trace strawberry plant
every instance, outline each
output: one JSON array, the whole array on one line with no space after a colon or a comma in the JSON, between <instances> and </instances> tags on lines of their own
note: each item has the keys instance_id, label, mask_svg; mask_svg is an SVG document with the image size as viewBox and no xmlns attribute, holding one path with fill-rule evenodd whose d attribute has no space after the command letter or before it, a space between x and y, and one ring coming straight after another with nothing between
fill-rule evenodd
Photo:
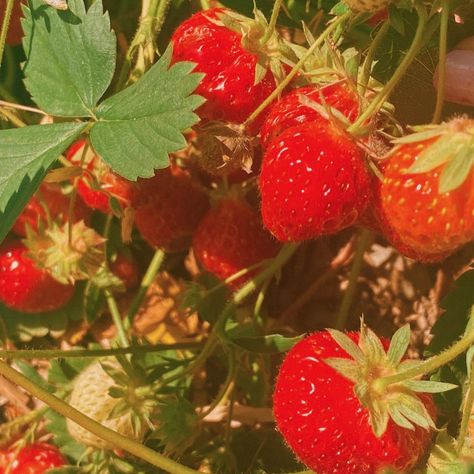
<instances>
[{"instance_id":1,"label":"strawberry plant","mask_svg":"<svg viewBox=\"0 0 474 474\"><path fill-rule=\"evenodd\" d=\"M291 0L0 0L0 473L107 474L189 473L444 474L472 472L474 464L474 267L474 212L473 5L469 0L396 0L332 0L299 2Z\"/></svg>"}]
</instances>

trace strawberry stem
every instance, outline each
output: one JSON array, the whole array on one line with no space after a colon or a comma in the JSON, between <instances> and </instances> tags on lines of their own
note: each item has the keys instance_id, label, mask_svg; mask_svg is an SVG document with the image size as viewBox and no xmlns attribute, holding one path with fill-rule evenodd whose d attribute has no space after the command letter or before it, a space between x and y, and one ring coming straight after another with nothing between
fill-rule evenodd
<instances>
[{"instance_id":1,"label":"strawberry stem","mask_svg":"<svg viewBox=\"0 0 474 474\"><path fill-rule=\"evenodd\" d=\"M459 341L444 351L426 360L415 367L396 374L383 377L376 380L374 384L383 391L387 387L392 384L398 383L418 377L432 372L449 363L471 347L474 343L474 330L469 330ZM474 320L474 305L472 305L469 318Z\"/></svg>"},{"instance_id":2,"label":"strawberry stem","mask_svg":"<svg viewBox=\"0 0 474 474\"><path fill-rule=\"evenodd\" d=\"M157 249L151 261L141 282L140 287L133 300L127 313L124 323L125 328L128 330L133 323L134 318L142 304L149 287L153 282L165 259L166 255L162 249Z\"/></svg>"},{"instance_id":3,"label":"strawberry stem","mask_svg":"<svg viewBox=\"0 0 474 474\"><path fill-rule=\"evenodd\" d=\"M337 18L326 28L312 45L308 49L284 79L280 82L276 88L257 108L246 120L243 125L243 128L245 128L258 117L261 112L278 97L293 79L309 57L313 54L315 50L323 44L326 38L342 24L343 24L352 16L352 12L349 11Z\"/></svg>"},{"instance_id":4,"label":"strawberry stem","mask_svg":"<svg viewBox=\"0 0 474 474\"><path fill-rule=\"evenodd\" d=\"M112 319L117 330L117 337L119 342L122 347L128 347L129 343L128 339L119 309L116 301L113 295L110 290L106 289L104 292L109 311L112 317Z\"/></svg>"},{"instance_id":5,"label":"strawberry stem","mask_svg":"<svg viewBox=\"0 0 474 474\"><path fill-rule=\"evenodd\" d=\"M415 5L419 19L416 33L411 45L404 58L390 79L383 88L374 98L370 103L366 110L361 114L356 122L347 129L349 133L357 134L360 128L363 128L367 120L376 114L398 83L418 53L425 41L424 34L427 21L427 13L425 7L421 4L417 2Z\"/></svg>"},{"instance_id":6,"label":"strawberry stem","mask_svg":"<svg viewBox=\"0 0 474 474\"><path fill-rule=\"evenodd\" d=\"M4 14L0 36L0 69L3 58L3 55L6 41L11 18L14 5L14 0L7 0L6 6Z\"/></svg>"},{"instance_id":7,"label":"strawberry stem","mask_svg":"<svg viewBox=\"0 0 474 474\"><path fill-rule=\"evenodd\" d=\"M439 46L438 78L438 85L435 110L433 116L432 123L440 123L441 119L444 102L445 88L445 66L447 51L447 37L449 17L450 12L448 0L441 0L441 16L440 23Z\"/></svg>"},{"instance_id":8,"label":"strawberry stem","mask_svg":"<svg viewBox=\"0 0 474 474\"><path fill-rule=\"evenodd\" d=\"M350 273L348 286L344 294L342 302L336 319L335 328L341 330L345 328L357 285L357 281L361 271L363 263L363 259L366 251L372 243L374 235L371 231L364 229L360 232L356 250Z\"/></svg>"},{"instance_id":9,"label":"strawberry stem","mask_svg":"<svg viewBox=\"0 0 474 474\"><path fill-rule=\"evenodd\" d=\"M261 40L261 45L265 45L271 37L275 30L279 14L283 1L284 0L275 0L269 24L266 30L264 35Z\"/></svg>"},{"instance_id":10,"label":"strawberry stem","mask_svg":"<svg viewBox=\"0 0 474 474\"><path fill-rule=\"evenodd\" d=\"M363 64L361 76L359 82L359 93L364 97L367 88L370 77L371 70L375 55L382 41L390 28L390 21L386 20L379 29L376 34L371 43L366 56Z\"/></svg>"},{"instance_id":11,"label":"strawberry stem","mask_svg":"<svg viewBox=\"0 0 474 474\"><path fill-rule=\"evenodd\" d=\"M456 452L459 456L461 454L464 444L467 435L469 422L471 417L472 410L474 403L474 358L471 362L468 391L466 397L464 401L463 411L461 423L459 433L457 440Z\"/></svg>"},{"instance_id":12,"label":"strawberry stem","mask_svg":"<svg viewBox=\"0 0 474 474\"><path fill-rule=\"evenodd\" d=\"M102 439L106 440L117 449L121 449L167 472L178 474L195 474L199 472L176 462L134 440L128 438L104 426L85 415L54 395L48 392L40 387L23 375L10 367L6 362L0 360L0 374L6 378L24 389L33 396L42 401L51 408L61 415L70 419L85 429Z\"/></svg>"}]
</instances>

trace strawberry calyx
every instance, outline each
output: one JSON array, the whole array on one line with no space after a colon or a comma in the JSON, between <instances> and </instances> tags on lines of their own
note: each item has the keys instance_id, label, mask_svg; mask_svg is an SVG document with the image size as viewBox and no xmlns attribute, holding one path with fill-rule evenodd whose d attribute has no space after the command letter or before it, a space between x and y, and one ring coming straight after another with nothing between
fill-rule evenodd
<instances>
[{"instance_id":1,"label":"strawberry calyx","mask_svg":"<svg viewBox=\"0 0 474 474\"><path fill-rule=\"evenodd\" d=\"M408 325L403 326L394 335L391 341L389 349L385 351L383 344L374 332L367 328L362 320L358 345L345 334L335 329L327 329L334 339L353 359L334 358L326 359L326 363L348 379L354 382L354 392L361 404L368 410L370 423L375 436L380 437L385 433L390 418L396 425L413 431L416 425L426 429L436 429L435 423L418 393L438 393L458 388L452 384L414 379L406 380L402 382L386 386L383 382L383 377L399 373L422 362L403 358L409 344L410 336L410 330Z\"/></svg>"},{"instance_id":2,"label":"strawberry calyx","mask_svg":"<svg viewBox=\"0 0 474 474\"><path fill-rule=\"evenodd\" d=\"M474 167L474 120L462 117L437 125L431 125L420 127L412 127L416 132L393 141L396 145L414 144L429 140L434 141L422 151L418 158L404 173L411 174L427 173L439 167L443 166L439 179L439 190L441 194L450 192L460 187L467 179ZM394 152L399 148L395 147Z\"/></svg>"},{"instance_id":3,"label":"strawberry calyx","mask_svg":"<svg viewBox=\"0 0 474 474\"><path fill-rule=\"evenodd\" d=\"M243 49L256 56L257 60L255 71L255 78L254 85L259 84L270 69L278 85L285 77L285 72L284 65L287 60L293 61L298 60L296 56L288 45L275 30L268 34L269 25L263 13L256 8L254 12L255 17L252 19L232 11L226 9L217 13L217 18L205 17L211 22L220 26L224 26L242 37L241 42Z\"/></svg>"},{"instance_id":4,"label":"strawberry calyx","mask_svg":"<svg viewBox=\"0 0 474 474\"><path fill-rule=\"evenodd\" d=\"M27 236L24 242L29 251L28 257L32 258L38 268L46 270L51 276L59 282L65 284L73 283L78 280L86 280L94 277L102 266L105 260L105 245L106 240L92 229L86 226L83 220L70 226L66 224L62 225L54 222L47 227L41 225L37 232L27 228Z\"/></svg>"}]
</instances>

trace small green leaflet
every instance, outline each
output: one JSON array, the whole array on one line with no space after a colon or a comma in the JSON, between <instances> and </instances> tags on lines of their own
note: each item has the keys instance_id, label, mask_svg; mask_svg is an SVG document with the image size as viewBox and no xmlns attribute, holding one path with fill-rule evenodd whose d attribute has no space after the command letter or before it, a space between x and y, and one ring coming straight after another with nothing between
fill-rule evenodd
<instances>
[{"instance_id":1,"label":"small green leaflet","mask_svg":"<svg viewBox=\"0 0 474 474\"><path fill-rule=\"evenodd\" d=\"M298 342L303 339L303 336L292 337L292 338L283 336L278 334L272 334L274 335L261 336L239 337L230 337L233 343L249 351L259 353L276 353L285 352L291 349Z\"/></svg>"},{"instance_id":2,"label":"small green leaflet","mask_svg":"<svg viewBox=\"0 0 474 474\"><path fill-rule=\"evenodd\" d=\"M111 82L114 73L116 61L116 38L111 28L108 14L104 14L101 0L95 1L86 13L83 0L68 0L69 9L64 11L57 10L48 6L41 0L29 0L30 9L24 8L25 18L23 25L25 36L23 43L27 58L24 68L26 86L38 106L51 115L73 117L94 117L93 110Z\"/></svg>"},{"instance_id":3,"label":"small green leaflet","mask_svg":"<svg viewBox=\"0 0 474 474\"><path fill-rule=\"evenodd\" d=\"M85 123L63 123L61 124L40 125L0 131L0 242L4 239L17 217L34 193L46 174L48 169L63 151L78 137L85 127Z\"/></svg>"},{"instance_id":4,"label":"small green leaflet","mask_svg":"<svg viewBox=\"0 0 474 474\"><path fill-rule=\"evenodd\" d=\"M474 166L474 140L471 146L466 146L459 150L448 164L447 164L440 177L439 188L439 193L445 193L456 189L464 183Z\"/></svg>"},{"instance_id":5,"label":"small green leaflet","mask_svg":"<svg viewBox=\"0 0 474 474\"><path fill-rule=\"evenodd\" d=\"M98 109L96 114L99 120L91 129L90 138L94 149L117 173L130 180L135 180L139 177L152 177L155 169L168 167L169 161L168 154L183 148L186 142L181 132L195 124L199 119L193 111L205 100L199 96L191 95L200 82L202 75L191 72L194 67L192 63L180 62L170 67L171 49L169 48L160 59L141 79L131 86L103 102Z\"/></svg>"}]
</instances>

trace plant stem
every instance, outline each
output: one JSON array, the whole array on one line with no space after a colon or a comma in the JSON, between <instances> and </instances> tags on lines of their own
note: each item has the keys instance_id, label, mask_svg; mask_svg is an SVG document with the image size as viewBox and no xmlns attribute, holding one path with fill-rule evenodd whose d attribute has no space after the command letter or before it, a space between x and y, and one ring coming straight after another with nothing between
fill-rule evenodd
<instances>
[{"instance_id":1,"label":"plant stem","mask_svg":"<svg viewBox=\"0 0 474 474\"><path fill-rule=\"evenodd\" d=\"M432 123L439 123L441 119L444 101L445 89L445 66L447 50L447 37L449 17L450 10L449 7L449 0L441 0L441 17L440 24L439 47L438 77L438 85L436 101L436 105L432 121Z\"/></svg>"},{"instance_id":2,"label":"plant stem","mask_svg":"<svg viewBox=\"0 0 474 474\"><path fill-rule=\"evenodd\" d=\"M466 351L470 346L474 344L474 331L470 331L460 339L460 340L444 351L430 358L411 369L392 375L387 376L380 378L376 381L377 384L382 390L391 384L398 383L430 373L445 365ZM470 319L474 318L474 306L473 304L470 314Z\"/></svg>"},{"instance_id":3,"label":"plant stem","mask_svg":"<svg viewBox=\"0 0 474 474\"><path fill-rule=\"evenodd\" d=\"M201 419L205 418L210 413L228 396L233 387L237 371L236 357L234 349L232 347L228 347L228 373L226 379L223 384L216 397L210 405L207 410L199 415Z\"/></svg>"},{"instance_id":4,"label":"plant stem","mask_svg":"<svg viewBox=\"0 0 474 474\"><path fill-rule=\"evenodd\" d=\"M199 472L178 463L148 448L141 443L123 436L93 420L60 399L41 388L31 381L26 377L10 367L7 363L0 361L0 374L27 391L32 395L46 404L61 415L70 419L88 431L112 444L115 448L123 450L167 472L177 474L195 474Z\"/></svg>"},{"instance_id":5,"label":"plant stem","mask_svg":"<svg viewBox=\"0 0 474 474\"><path fill-rule=\"evenodd\" d=\"M265 45L272 35L274 33L276 26L279 14L283 1L284 0L275 0L269 24L265 33L260 42L261 42L262 45Z\"/></svg>"},{"instance_id":6,"label":"plant stem","mask_svg":"<svg viewBox=\"0 0 474 474\"><path fill-rule=\"evenodd\" d=\"M345 328L357 285L357 281L360 274L365 253L373 239L373 232L363 229L360 233L355 254L350 273L348 286L344 294L342 302L336 319L335 328L341 330Z\"/></svg>"},{"instance_id":7,"label":"plant stem","mask_svg":"<svg viewBox=\"0 0 474 474\"><path fill-rule=\"evenodd\" d=\"M66 351L62 350L0 350L0 358L11 359L23 359L27 360L40 359L45 359L47 360L59 358L63 359L74 358L84 358L109 357L118 355L133 354L139 354L172 350L188 350L197 349L203 345L202 342L188 342L169 344L134 346L110 349L75 349Z\"/></svg>"},{"instance_id":8,"label":"plant stem","mask_svg":"<svg viewBox=\"0 0 474 474\"><path fill-rule=\"evenodd\" d=\"M133 300L127 313L124 324L126 329L128 329L132 326L133 320L141 306L148 289L153 282L164 261L166 254L162 249L157 249L154 254L140 285L140 287Z\"/></svg>"},{"instance_id":9,"label":"plant stem","mask_svg":"<svg viewBox=\"0 0 474 474\"><path fill-rule=\"evenodd\" d=\"M24 122L15 114L6 108L0 108L0 115L2 115L7 119L14 125L19 128L25 127L26 123Z\"/></svg>"},{"instance_id":10,"label":"plant stem","mask_svg":"<svg viewBox=\"0 0 474 474\"><path fill-rule=\"evenodd\" d=\"M359 81L359 92L364 96L369 80L373 62L375 55L382 41L390 28L390 21L386 20L377 32L371 43L369 48L365 59L363 64L361 77Z\"/></svg>"},{"instance_id":11,"label":"plant stem","mask_svg":"<svg viewBox=\"0 0 474 474\"><path fill-rule=\"evenodd\" d=\"M462 418L458 437L457 442L456 451L459 456L461 454L468 431L469 421L471 417L473 405L474 405L474 358L471 363L470 371L469 384L467 395L465 399L464 404Z\"/></svg>"},{"instance_id":12,"label":"plant stem","mask_svg":"<svg viewBox=\"0 0 474 474\"><path fill-rule=\"evenodd\" d=\"M243 125L243 128L247 127L252 121L256 119L261 112L276 98L278 97L296 75L306 61L314 52L317 48L321 46L327 37L342 24L350 18L353 12L347 12L335 20L327 27L310 47L284 79L279 84L276 88L257 108L246 120Z\"/></svg>"},{"instance_id":13,"label":"plant stem","mask_svg":"<svg viewBox=\"0 0 474 474\"><path fill-rule=\"evenodd\" d=\"M366 110L360 115L357 121L348 128L348 133L355 133L359 128L364 126L365 122L375 114L383 104L396 86L418 53L425 39L424 36L425 28L427 20L427 13L424 6L417 2L415 5L419 18L417 29L411 45L404 58L390 79L383 88L370 103Z\"/></svg>"},{"instance_id":14,"label":"plant stem","mask_svg":"<svg viewBox=\"0 0 474 474\"><path fill-rule=\"evenodd\" d=\"M129 343L125 328L120 313L117 303L111 291L107 289L104 292L109 311L112 317L113 322L117 329L117 337L119 342L122 347L128 347Z\"/></svg>"},{"instance_id":15,"label":"plant stem","mask_svg":"<svg viewBox=\"0 0 474 474\"><path fill-rule=\"evenodd\" d=\"M11 18L14 5L14 0L7 0L2 25L0 36L0 68L3 59L3 55L6 41Z\"/></svg>"}]
</instances>

